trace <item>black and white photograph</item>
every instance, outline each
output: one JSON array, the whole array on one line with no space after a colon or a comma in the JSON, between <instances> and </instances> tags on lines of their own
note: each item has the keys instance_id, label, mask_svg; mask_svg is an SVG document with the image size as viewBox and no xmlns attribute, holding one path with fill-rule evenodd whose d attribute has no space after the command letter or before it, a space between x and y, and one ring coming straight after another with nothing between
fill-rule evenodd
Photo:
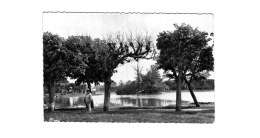
<instances>
[{"instance_id":1,"label":"black and white photograph","mask_svg":"<svg viewBox=\"0 0 260 138\"><path fill-rule=\"evenodd\" d=\"M210 13L163 13L91 12L57 12L45 11L43 14L42 30L43 28L43 71L44 79L43 83L44 117L44 122L113 122L138 123L214 123L215 117L214 80L214 14Z\"/></svg>"},{"instance_id":2,"label":"black and white photograph","mask_svg":"<svg viewBox=\"0 0 260 138\"><path fill-rule=\"evenodd\" d=\"M0 1L0 28L1 48L0 52L1 108L0 118L1 130L0 137L53 138L82 138L87 137L100 138L166 138L170 137L195 138L243 137L248 138L259 137L258 128L260 122L259 101L260 96L259 89L259 35L259 2L255 0L248 1L184 0L86 0L41 0L37 1L29 0Z\"/></svg>"}]
</instances>

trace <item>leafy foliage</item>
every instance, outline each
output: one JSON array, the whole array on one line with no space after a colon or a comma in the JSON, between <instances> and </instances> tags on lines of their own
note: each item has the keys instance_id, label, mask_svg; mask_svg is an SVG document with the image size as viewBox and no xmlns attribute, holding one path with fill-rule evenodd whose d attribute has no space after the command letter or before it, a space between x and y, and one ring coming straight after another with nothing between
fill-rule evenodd
<instances>
[{"instance_id":1,"label":"leafy foliage","mask_svg":"<svg viewBox=\"0 0 260 138\"><path fill-rule=\"evenodd\" d=\"M95 43L90 36L69 36L65 43L66 47L72 51L73 51L75 57L77 57L78 61L78 62L73 61L71 62L75 63L76 68L71 72L69 76L74 79L76 79L76 84L79 85L82 83L87 83L85 82L93 83L97 84L102 81L101 74L100 76L101 72L99 65L98 67L98 62L95 58L94 43Z\"/></svg>"},{"instance_id":2,"label":"leafy foliage","mask_svg":"<svg viewBox=\"0 0 260 138\"><path fill-rule=\"evenodd\" d=\"M67 49L63 46L64 40L64 39L60 37L49 32L45 32L43 35L43 50L44 68L44 81L45 83L49 81L57 81L65 79L67 71L66 64L64 61L66 61L67 55Z\"/></svg>"},{"instance_id":3,"label":"leafy foliage","mask_svg":"<svg viewBox=\"0 0 260 138\"><path fill-rule=\"evenodd\" d=\"M212 71L213 69L214 59L212 53L212 48L207 45L211 38L208 37L208 33L200 31L196 28L194 29L189 25L183 24L180 26L174 24L176 30L172 32L169 31L160 33L157 40L157 47L160 51L159 57L157 61L160 68L164 69L168 77L177 79L179 62L184 69L183 72L184 74L189 73L194 75L192 76L198 76L200 72L205 71Z\"/></svg>"},{"instance_id":4,"label":"leafy foliage","mask_svg":"<svg viewBox=\"0 0 260 138\"><path fill-rule=\"evenodd\" d=\"M152 65L150 68L150 69L147 73L147 74L142 76L142 83L143 93L157 93L162 90L165 89L167 89L167 86L163 83L162 82L161 76L160 75L157 69L157 66L156 65Z\"/></svg>"},{"instance_id":5,"label":"leafy foliage","mask_svg":"<svg viewBox=\"0 0 260 138\"><path fill-rule=\"evenodd\" d=\"M83 42L78 39L78 37L69 37L66 41L62 38L49 32L45 32L43 35L43 40L44 50L43 54L44 58L44 82L50 81L57 82L66 79L69 75L69 77L76 78L76 76L80 74L84 74L87 66L84 61L88 60L88 54L81 54L88 50L84 49L88 47L82 46Z\"/></svg>"},{"instance_id":6,"label":"leafy foliage","mask_svg":"<svg viewBox=\"0 0 260 138\"><path fill-rule=\"evenodd\" d=\"M136 94L138 89L137 90L137 85L135 81L129 81L125 84L122 84L117 87L116 90L116 94L119 95L125 95L132 94Z\"/></svg>"}]
</instances>

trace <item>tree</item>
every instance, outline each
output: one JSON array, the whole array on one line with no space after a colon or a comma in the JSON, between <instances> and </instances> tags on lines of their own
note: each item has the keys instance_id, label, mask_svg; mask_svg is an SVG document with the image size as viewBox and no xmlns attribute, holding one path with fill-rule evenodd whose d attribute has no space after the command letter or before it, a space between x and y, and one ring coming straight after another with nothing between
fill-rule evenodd
<instances>
[{"instance_id":1,"label":"tree","mask_svg":"<svg viewBox=\"0 0 260 138\"><path fill-rule=\"evenodd\" d=\"M112 80L111 79L112 76L119 64L124 64L127 62L129 62L134 59L134 60L143 59L148 59L153 57L153 54L149 55L149 53L153 52L153 47L151 37L147 35L143 36L139 35L134 38L131 34L127 36L123 34L117 33L114 39L111 35L106 38L108 39L104 40L96 39L94 44L95 58L98 62L98 65L102 71L101 76L105 85L105 89L104 106L103 110L105 111L109 111L110 95L110 88Z\"/></svg>"},{"instance_id":2,"label":"tree","mask_svg":"<svg viewBox=\"0 0 260 138\"><path fill-rule=\"evenodd\" d=\"M162 84L162 79L160 75L156 65L151 65L150 70L144 75L142 75L142 83L143 91L144 93L148 93L152 94L153 93L157 93L161 90L168 88L168 86L166 86L163 82Z\"/></svg>"},{"instance_id":3,"label":"tree","mask_svg":"<svg viewBox=\"0 0 260 138\"><path fill-rule=\"evenodd\" d=\"M119 86L123 86L124 84L122 80L120 80L119 85Z\"/></svg>"},{"instance_id":4,"label":"tree","mask_svg":"<svg viewBox=\"0 0 260 138\"><path fill-rule=\"evenodd\" d=\"M80 65L83 61L85 65L80 67L80 69L84 68L84 71L76 69L70 73L71 78L76 79L75 83L76 85L80 85L82 83L86 83L88 84L88 88L91 92L91 83L93 83L97 84L102 81L101 76L101 71L99 65L98 67L98 62L95 58L95 53L93 49L93 43L94 43L91 37L89 36L69 36L66 41L65 44L65 46L69 49L73 49L75 56L81 57L81 61L79 63ZM79 68L79 65L76 67Z\"/></svg>"},{"instance_id":5,"label":"tree","mask_svg":"<svg viewBox=\"0 0 260 138\"><path fill-rule=\"evenodd\" d=\"M58 82L63 80L76 74L84 74L87 65L82 61L87 60L87 55L82 55L80 51L79 50L79 46L67 45L65 45L65 40L57 35L49 32L45 32L43 35L43 47L44 69L44 85L47 86L49 94L49 101L50 105L49 109L53 112L55 104L54 98L55 90L55 86Z\"/></svg>"},{"instance_id":6,"label":"tree","mask_svg":"<svg viewBox=\"0 0 260 138\"><path fill-rule=\"evenodd\" d=\"M55 104L54 102L55 86L56 82L66 79L66 74L68 70L67 69L65 61L67 53L67 49L63 46L64 41L65 40L57 35L56 35L49 32L45 32L43 35L43 50L44 70L44 85L47 87L49 95L49 110L53 111L54 109Z\"/></svg>"},{"instance_id":7,"label":"tree","mask_svg":"<svg viewBox=\"0 0 260 138\"><path fill-rule=\"evenodd\" d=\"M199 78L202 72L209 71L213 70L213 66L214 60L212 54L212 47L208 46L208 42L211 40L206 32L200 31L196 28L194 29L189 25L183 24L180 26L173 24L176 29L172 32L166 31L159 33L157 40L157 48L161 51L157 61L159 68L163 68L168 77L174 78L177 84L176 101L176 111L181 111L181 87L183 80L187 83L189 89L195 103L199 106L195 96L190 86L190 82L195 78Z\"/></svg>"},{"instance_id":8,"label":"tree","mask_svg":"<svg viewBox=\"0 0 260 138\"><path fill-rule=\"evenodd\" d=\"M210 76L209 71L213 71L214 69L214 60L212 52L213 52L213 46L208 46L208 44L202 43L198 43L202 46L196 49L198 52L198 54L195 54L193 58L194 59L189 60L188 64L187 62L187 67L184 71L184 80L187 85L195 104L196 104L197 107L201 107L200 106L192 89L191 83L195 80L195 81L204 80L206 79ZM211 40L211 38L208 38L207 40L207 34L204 34L204 36L200 37L207 41L207 42ZM211 35L213 35L212 32Z\"/></svg>"},{"instance_id":9,"label":"tree","mask_svg":"<svg viewBox=\"0 0 260 138\"><path fill-rule=\"evenodd\" d=\"M139 65L139 62L137 62L137 66L135 67L131 67L135 70L136 74L135 72L136 76L136 79L137 83L136 81L137 85L137 94L139 94L142 88L141 89L140 84L142 80L141 79L143 67Z\"/></svg>"}]
</instances>

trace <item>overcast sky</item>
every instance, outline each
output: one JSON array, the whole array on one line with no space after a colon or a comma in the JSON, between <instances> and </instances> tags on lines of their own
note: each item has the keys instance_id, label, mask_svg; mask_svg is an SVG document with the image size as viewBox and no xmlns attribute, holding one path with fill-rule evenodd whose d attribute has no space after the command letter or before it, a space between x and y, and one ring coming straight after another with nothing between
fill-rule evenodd
<instances>
[{"instance_id":1,"label":"overcast sky","mask_svg":"<svg viewBox=\"0 0 260 138\"><path fill-rule=\"evenodd\" d=\"M166 31L173 31L174 29L173 23L177 23L179 25L182 23L190 24L193 28L198 27L199 30L209 32L209 33L214 32L213 27L213 15L183 14L115 14L93 13L43 13L43 32L48 31L57 34L62 37L66 37L72 35L89 35L93 38L103 38L108 33L120 31L121 32L127 33L131 32L140 34L144 34L148 32L155 40L159 32ZM118 83L121 80L125 82L128 80L134 80L135 76L134 70L132 67L136 66L137 62L134 62L123 65L121 65L117 68L118 72L113 75L112 79ZM151 65L157 63L152 60L142 60L138 63L144 68L142 73L146 73L147 69L149 69ZM212 73L210 78L214 78L214 73ZM164 71L160 71L161 74ZM154 44L156 43L154 40Z\"/></svg>"}]
</instances>

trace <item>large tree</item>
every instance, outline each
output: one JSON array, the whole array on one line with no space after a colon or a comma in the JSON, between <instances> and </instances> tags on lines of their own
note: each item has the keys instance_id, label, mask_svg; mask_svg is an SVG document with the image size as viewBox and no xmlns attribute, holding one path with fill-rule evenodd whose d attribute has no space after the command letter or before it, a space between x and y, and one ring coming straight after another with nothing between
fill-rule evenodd
<instances>
[{"instance_id":1,"label":"large tree","mask_svg":"<svg viewBox=\"0 0 260 138\"><path fill-rule=\"evenodd\" d=\"M54 98L55 90L55 86L59 81L63 80L67 77L71 76L72 72L74 75L76 71L78 73L83 73L85 72L86 64L82 60L87 58L83 56L82 57L78 48L72 46L70 47L66 47L64 43L65 43L65 40L57 35L49 32L44 32L43 37L43 46L44 72L44 85L48 88L49 96L49 108L52 112L54 110L55 102Z\"/></svg>"},{"instance_id":2,"label":"large tree","mask_svg":"<svg viewBox=\"0 0 260 138\"><path fill-rule=\"evenodd\" d=\"M63 46L64 41L65 40L57 35L56 35L49 32L45 32L43 35L43 49L44 71L44 85L48 88L49 98L49 110L53 111L54 109L55 104L54 102L55 86L56 82L66 79L67 68L64 62L66 58L67 53L67 49Z\"/></svg>"},{"instance_id":3,"label":"large tree","mask_svg":"<svg viewBox=\"0 0 260 138\"><path fill-rule=\"evenodd\" d=\"M160 32L157 39L157 48L161 51L157 61L159 68L163 68L168 77L174 78L177 84L176 99L176 111L181 111L181 86L184 80L187 84L196 106L200 106L199 105L196 98L191 88L190 82L194 79L199 79L203 76L203 72L208 71L213 71L213 66L214 60L212 54L212 47L207 44L211 39L208 33L201 31L200 32L197 28L193 29L190 25L182 24L179 26L176 24L174 24L175 29L173 32L169 31Z\"/></svg>"},{"instance_id":4,"label":"large tree","mask_svg":"<svg viewBox=\"0 0 260 138\"><path fill-rule=\"evenodd\" d=\"M110 95L110 91L111 82L112 82L111 78L114 72L116 72L116 68L121 64L125 64L126 62L130 62L131 60L146 59L151 58L153 57L153 53L151 53L154 49L152 44L152 40L150 36L146 35L147 36L141 36L141 35L134 37L131 34L127 36L123 34L118 33L113 37L109 36L104 40L96 39L94 44L95 56L96 54L95 59L100 62L98 62L98 65L100 65L102 72L101 76L102 74L103 81L105 85L105 89L104 106L103 110L105 111L109 111Z\"/></svg>"}]
</instances>

